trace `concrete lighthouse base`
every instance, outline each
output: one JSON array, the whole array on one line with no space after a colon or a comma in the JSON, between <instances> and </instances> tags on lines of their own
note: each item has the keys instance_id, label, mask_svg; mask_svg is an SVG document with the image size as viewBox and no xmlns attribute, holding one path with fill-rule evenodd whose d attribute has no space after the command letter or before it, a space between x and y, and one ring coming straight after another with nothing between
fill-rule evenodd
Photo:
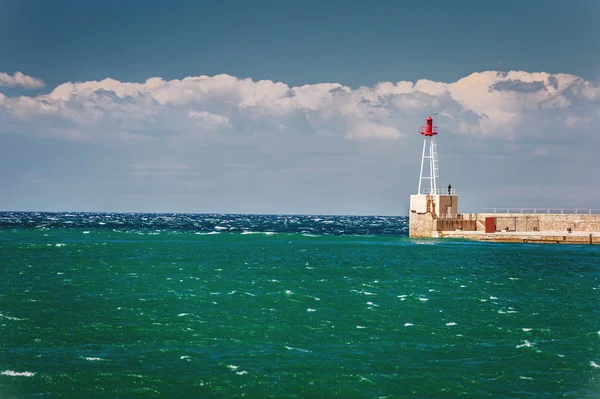
<instances>
[{"instance_id":1,"label":"concrete lighthouse base","mask_svg":"<svg viewBox=\"0 0 600 399\"><path fill-rule=\"evenodd\" d=\"M432 237L433 233L438 231L442 228L462 228L462 223L458 224L454 223L458 216L458 197L453 190L448 194L421 194L411 195L410 200L409 227L409 233L410 237Z\"/></svg>"}]
</instances>

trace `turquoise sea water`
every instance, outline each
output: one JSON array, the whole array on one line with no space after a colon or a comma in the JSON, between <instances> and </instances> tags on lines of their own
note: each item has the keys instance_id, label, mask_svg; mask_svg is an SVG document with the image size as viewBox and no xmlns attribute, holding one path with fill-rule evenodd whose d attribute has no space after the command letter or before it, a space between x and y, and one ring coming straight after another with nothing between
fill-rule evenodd
<instances>
[{"instance_id":1,"label":"turquoise sea water","mask_svg":"<svg viewBox=\"0 0 600 399\"><path fill-rule=\"evenodd\" d=\"M80 214L0 213L0 398L334 398L559 398L595 398L600 396L600 246L513 244L408 239L406 218L297 216Z\"/></svg>"}]
</instances>

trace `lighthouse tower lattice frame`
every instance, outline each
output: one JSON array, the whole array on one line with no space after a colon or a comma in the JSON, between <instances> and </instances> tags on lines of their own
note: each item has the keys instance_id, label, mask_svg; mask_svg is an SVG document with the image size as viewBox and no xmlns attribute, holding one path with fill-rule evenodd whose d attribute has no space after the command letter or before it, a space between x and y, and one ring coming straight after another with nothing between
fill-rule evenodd
<instances>
[{"instance_id":1,"label":"lighthouse tower lattice frame","mask_svg":"<svg viewBox=\"0 0 600 399\"><path fill-rule=\"evenodd\" d=\"M431 116L429 116L426 121L426 126L422 126L420 129L420 134L424 136L424 140L419 183L418 194L439 194L437 182L439 175L439 170L437 152L436 137L438 133L438 127L433 125L433 120ZM427 162L428 166L424 172L424 167ZM423 175L425 171L427 175Z\"/></svg>"}]
</instances>

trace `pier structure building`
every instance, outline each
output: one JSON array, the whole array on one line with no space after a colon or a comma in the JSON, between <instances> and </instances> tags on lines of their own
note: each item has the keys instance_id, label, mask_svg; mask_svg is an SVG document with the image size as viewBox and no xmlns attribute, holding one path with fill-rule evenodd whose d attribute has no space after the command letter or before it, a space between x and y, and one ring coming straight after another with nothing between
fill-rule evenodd
<instances>
[{"instance_id":1,"label":"pier structure building","mask_svg":"<svg viewBox=\"0 0 600 399\"><path fill-rule=\"evenodd\" d=\"M458 206L458 196L456 190L449 185L446 189L439 186L439 169L437 143L438 127L433 125L433 120L430 115L426 121L426 125L421 127L419 132L424 138L418 189L416 194L410 195L409 212L409 236L427 238L463 238L485 241L600 244L600 209L575 210L529 209L487 209L480 213L460 214Z\"/></svg>"}]
</instances>

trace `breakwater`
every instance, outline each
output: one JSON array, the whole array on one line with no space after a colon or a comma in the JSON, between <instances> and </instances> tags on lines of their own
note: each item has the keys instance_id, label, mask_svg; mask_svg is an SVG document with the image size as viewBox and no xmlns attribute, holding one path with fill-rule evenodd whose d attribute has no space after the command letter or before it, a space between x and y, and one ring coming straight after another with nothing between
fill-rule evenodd
<instances>
[{"instance_id":1,"label":"breakwater","mask_svg":"<svg viewBox=\"0 0 600 399\"><path fill-rule=\"evenodd\" d=\"M454 195L412 195L411 200L411 206L409 219L409 236L416 237L462 238L484 241L517 242L590 244L600 244L600 214L594 213L518 213L508 212L504 213L488 212L462 214L458 213L458 197Z\"/></svg>"}]
</instances>

